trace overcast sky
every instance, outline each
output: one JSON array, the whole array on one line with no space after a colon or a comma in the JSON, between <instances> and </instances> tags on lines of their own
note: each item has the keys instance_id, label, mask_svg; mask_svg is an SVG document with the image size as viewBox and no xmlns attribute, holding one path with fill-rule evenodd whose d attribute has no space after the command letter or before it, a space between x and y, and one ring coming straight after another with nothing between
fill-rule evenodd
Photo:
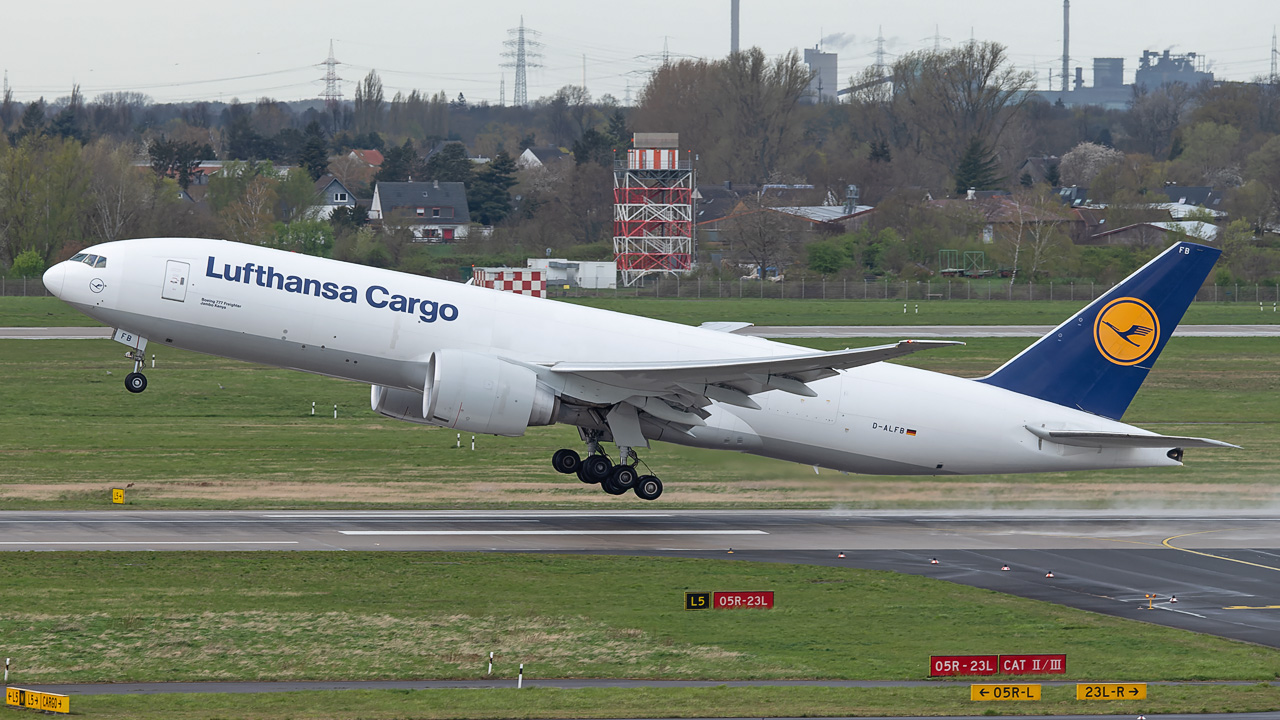
<instances>
[{"instance_id":1,"label":"overcast sky","mask_svg":"<svg viewBox=\"0 0 1280 720\"><path fill-rule=\"evenodd\" d=\"M515 70L501 67L504 42L523 19L541 45L541 67L528 71L530 101L584 80L592 95L634 96L666 48L672 57L722 58L730 49L729 0L650 0L643 2L477 0L470 2L383 0L376 3L221 0L210 2L6 2L0 63L18 100L66 96L75 82L89 98L108 91L141 91L157 101L303 99L320 96L325 61L332 38L346 99L353 95L354 82L376 68L390 97L396 91L417 89L497 103L504 74L506 103L514 98ZM1062 48L1062 2L1058 0L897 0L886 2L741 0L740 42L774 55L823 43L825 50L839 53L841 82L873 62L877 34L883 32L887 60L909 51L977 39L1004 43L1019 68L1038 71L1039 86L1046 87L1050 67L1058 86ZM1273 27L1280 22L1280 4L1274 0L1166 0L1158 4L1128 0L1073 0L1071 10L1071 66L1084 65L1086 83L1091 82L1092 57L1124 57L1127 83L1131 81L1143 49L1199 53L1219 79L1245 80L1270 73Z\"/></svg>"}]
</instances>

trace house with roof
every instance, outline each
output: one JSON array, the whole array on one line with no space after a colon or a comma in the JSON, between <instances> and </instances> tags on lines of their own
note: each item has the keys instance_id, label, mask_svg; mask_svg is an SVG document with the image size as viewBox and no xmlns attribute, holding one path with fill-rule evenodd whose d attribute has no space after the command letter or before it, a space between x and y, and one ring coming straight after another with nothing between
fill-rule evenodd
<instances>
[{"instance_id":1,"label":"house with roof","mask_svg":"<svg viewBox=\"0 0 1280 720\"><path fill-rule=\"evenodd\" d=\"M517 167L522 170L542 168L561 161L570 154L559 147L549 146L535 148L527 148L516 160Z\"/></svg>"},{"instance_id":2,"label":"house with roof","mask_svg":"<svg viewBox=\"0 0 1280 720\"><path fill-rule=\"evenodd\" d=\"M338 178L331 174L325 174L318 179L314 185L319 203L313 209L312 214L317 219L329 219L338 207L357 207L357 200L352 192Z\"/></svg>"},{"instance_id":3,"label":"house with roof","mask_svg":"<svg viewBox=\"0 0 1280 720\"><path fill-rule=\"evenodd\" d=\"M349 152L347 157L360 162L370 168L380 168L384 159L382 153L374 149L354 149Z\"/></svg>"},{"instance_id":4,"label":"house with roof","mask_svg":"<svg viewBox=\"0 0 1280 720\"><path fill-rule=\"evenodd\" d=\"M1117 245L1147 247L1163 247L1175 241L1186 239L1198 242L1215 242L1218 238L1221 228L1211 223L1195 220L1175 220L1173 221L1157 221L1136 223L1096 234L1083 244L1092 245Z\"/></svg>"},{"instance_id":5,"label":"house with roof","mask_svg":"<svg viewBox=\"0 0 1280 720\"><path fill-rule=\"evenodd\" d=\"M406 227L412 232L415 241L428 242L446 242L467 237L470 223L469 209L463 182L380 182L376 184L369 212L369 219L385 228L394 227Z\"/></svg>"}]
</instances>

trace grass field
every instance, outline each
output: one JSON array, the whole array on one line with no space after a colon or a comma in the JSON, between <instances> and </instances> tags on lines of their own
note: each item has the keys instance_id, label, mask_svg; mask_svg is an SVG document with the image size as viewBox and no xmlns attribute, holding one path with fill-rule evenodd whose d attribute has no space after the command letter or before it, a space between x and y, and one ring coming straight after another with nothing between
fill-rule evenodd
<instances>
[{"instance_id":1,"label":"grass field","mask_svg":"<svg viewBox=\"0 0 1280 720\"><path fill-rule=\"evenodd\" d=\"M763 325L928 325L944 324L965 325L1057 325L1083 307L1084 302L1060 301L953 301L911 302L905 315L902 302L817 300L741 299L704 299L634 298L571 299L567 302L694 325L710 321L743 321ZM100 324L53 297L0 297L0 327L53 327L94 326ZM1223 303L1192 303L1184 322L1188 324L1280 324L1280 317L1268 303L1262 313L1255 302Z\"/></svg>"},{"instance_id":2,"label":"grass field","mask_svg":"<svg viewBox=\"0 0 1280 720\"><path fill-rule=\"evenodd\" d=\"M631 495L614 498L551 470L548 459L555 449L580 445L573 428L531 428L523 438L478 437L474 453L467 434L458 450L456 432L387 420L369 411L367 386L162 348L147 393L130 396L121 385L127 368L118 345L108 341L0 340L0 425L0 509L80 509L103 506L110 486L133 482L129 503L141 508L194 508L634 506L656 507ZM1161 432L1209 436L1242 445L1245 449L1188 451L1186 468L1015 476L913 477L849 476L751 456L657 444L642 457L668 486L657 506L674 507L1068 507L1247 507L1275 501L1280 484L1280 392L1276 340L1181 338L1171 342L1125 419ZM920 353L904 362L961 376L983 375L1017 352L1027 339L977 339L966 346ZM856 343L814 339L804 344L829 349Z\"/></svg>"},{"instance_id":3,"label":"grass field","mask_svg":"<svg viewBox=\"0 0 1280 720\"><path fill-rule=\"evenodd\" d=\"M266 695L96 696L73 699L73 711L94 717L151 720L212 720L233 717L287 717L296 720L360 720L418 718L429 720L502 718L697 717L767 717L878 716L1003 715L1148 714L1273 711L1280 706L1280 689L1262 686L1224 687L1151 687L1147 701L1085 703L1074 700L1074 687L1044 687L1041 702L1003 702L998 709L969 701L967 685L932 688L793 688L607 689L573 690L539 689L478 691L468 690L304 692Z\"/></svg>"},{"instance_id":4,"label":"grass field","mask_svg":"<svg viewBox=\"0 0 1280 720\"><path fill-rule=\"evenodd\" d=\"M930 654L1067 653L1067 674L1043 680L1274 680L1280 677L1280 651L913 576L855 569L670 558L444 553L217 552L5 553L0 568L0 645L13 660L12 684L165 680L415 679L483 678L488 652L495 652L495 675L513 678L521 662L528 678L783 679L927 679ZM720 589L774 590L774 610L684 611L683 592Z\"/></svg>"}]
</instances>

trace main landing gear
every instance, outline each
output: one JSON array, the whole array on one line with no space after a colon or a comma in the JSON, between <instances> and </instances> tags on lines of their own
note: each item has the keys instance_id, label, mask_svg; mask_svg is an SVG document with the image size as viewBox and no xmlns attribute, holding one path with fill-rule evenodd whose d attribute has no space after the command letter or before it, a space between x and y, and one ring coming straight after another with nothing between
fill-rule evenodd
<instances>
[{"instance_id":1,"label":"main landing gear","mask_svg":"<svg viewBox=\"0 0 1280 720\"><path fill-rule=\"evenodd\" d=\"M620 463L615 465L610 458L601 451L597 443L589 442L587 458L581 458L576 451L569 449L560 449L553 454L552 465L558 471L564 474L576 474L583 483L599 484L604 491L612 495L621 495L633 489L636 496L646 500L655 500L661 495L663 487L661 481L654 475L640 473L638 469L638 458L629 446L620 448Z\"/></svg>"}]
</instances>

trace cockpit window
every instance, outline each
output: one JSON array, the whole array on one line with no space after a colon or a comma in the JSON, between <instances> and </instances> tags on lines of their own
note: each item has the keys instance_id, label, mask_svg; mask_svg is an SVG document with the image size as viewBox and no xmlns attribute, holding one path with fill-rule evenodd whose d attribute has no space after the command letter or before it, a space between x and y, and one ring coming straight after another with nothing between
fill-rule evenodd
<instances>
[{"instance_id":1,"label":"cockpit window","mask_svg":"<svg viewBox=\"0 0 1280 720\"><path fill-rule=\"evenodd\" d=\"M105 268L107 260L106 256L101 256L93 254L79 253L69 259L73 262L81 262L93 268Z\"/></svg>"}]
</instances>

